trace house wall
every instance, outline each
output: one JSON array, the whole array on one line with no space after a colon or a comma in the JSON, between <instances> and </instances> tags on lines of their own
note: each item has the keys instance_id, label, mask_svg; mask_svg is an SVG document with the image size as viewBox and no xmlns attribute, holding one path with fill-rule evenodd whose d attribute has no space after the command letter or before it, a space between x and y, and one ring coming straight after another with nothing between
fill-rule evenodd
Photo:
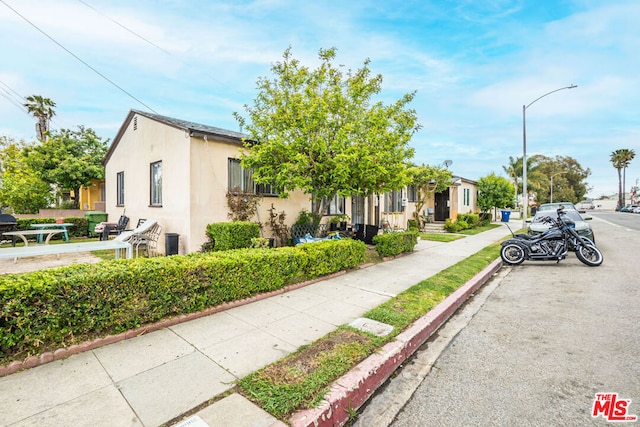
<instances>
[{"instance_id":1,"label":"house wall","mask_svg":"<svg viewBox=\"0 0 640 427\"><path fill-rule=\"evenodd\" d=\"M229 221L226 195L228 184L228 158L239 158L240 144L226 141L191 136L184 130L175 128L140 115L135 115L127 126L106 165L106 210L109 215L109 221L115 222L123 213L130 218L129 228L134 228L140 218L154 218L163 227L158 246L159 253L165 253L165 233L179 233L179 253L184 254L200 250L203 243L207 242L206 227L209 223ZM273 205L277 212L285 211L287 225L292 226L302 209L311 210L309 196L300 191L294 191L287 200L276 197L264 197L259 206L256 220L264 225L262 230L264 237L273 237L268 224L268 210ZM162 160L162 207L150 206L150 164ZM118 172L124 172L125 202L123 206L117 206L117 176Z\"/></svg>"},{"instance_id":2,"label":"house wall","mask_svg":"<svg viewBox=\"0 0 640 427\"><path fill-rule=\"evenodd\" d=\"M186 253L200 250L203 243L208 240L205 232L207 224L229 221L229 209L227 204L226 195L228 188L228 158L239 158L241 146L233 143L199 138L192 138L191 147L191 183L190 187L191 210L190 214L191 222L187 235L183 241ZM262 224L262 237L273 237L273 233L268 225L269 217L269 210L273 203L276 213L284 211L286 215L285 223L290 226L295 222L302 209L311 210L310 198L301 191L290 192L290 197L286 199L269 196L263 197L258 206L257 216L254 220Z\"/></svg>"},{"instance_id":3,"label":"house wall","mask_svg":"<svg viewBox=\"0 0 640 427\"><path fill-rule=\"evenodd\" d=\"M79 200L79 206L81 210L97 210L95 203L97 202L101 202L101 186L104 182L100 180L91 180L92 184L88 187L81 187L80 191Z\"/></svg>"},{"instance_id":4,"label":"house wall","mask_svg":"<svg viewBox=\"0 0 640 427\"><path fill-rule=\"evenodd\" d=\"M459 214L475 213L477 210L477 187L475 184L462 180L461 185L455 185L451 187L451 205L450 216L452 220L456 220ZM464 195L464 190L469 189L469 202L465 204Z\"/></svg>"},{"instance_id":5,"label":"house wall","mask_svg":"<svg viewBox=\"0 0 640 427\"><path fill-rule=\"evenodd\" d=\"M106 166L106 210L109 215L109 221L116 221L123 213L130 218L129 228L134 228L140 218L157 220L162 227L162 232L158 245L159 252L164 253L164 233L169 232L181 234L179 253L185 253L185 242L181 235L187 235L189 230L190 202L188 189L190 172L189 151L190 137L183 131L136 114L128 125ZM150 164L157 161L162 161L162 207L150 206ZM117 206L117 176L118 172L124 172L124 206Z\"/></svg>"}]
</instances>

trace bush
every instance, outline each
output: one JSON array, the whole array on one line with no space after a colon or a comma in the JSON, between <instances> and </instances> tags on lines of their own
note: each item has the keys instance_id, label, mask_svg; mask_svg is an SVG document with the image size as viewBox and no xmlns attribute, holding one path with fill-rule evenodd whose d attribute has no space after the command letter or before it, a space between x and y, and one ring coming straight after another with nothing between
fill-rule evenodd
<instances>
[{"instance_id":1,"label":"bush","mask_svg":"<svg viewBox=\"0 0 640 427\"><path fill-rule=\"evenodd\" d=\"M86 237L88 234L88 220L83 217L68 217L62 219L66 223L71 223L75 225L68 227L68 233L69 237ZM26 230L33 229L31 224L56 224L56 218L21 218L17 220L17 226L19 230ZM59 238L61 237L55 236L53 238Z\"/></svg>"},{"instance_id":2,"label":"bush","mask_svg":"<svg viewBox=\"0 0 640 427\"><path fill-rule=\"evenodd\" d=\"M452 220L448 217L445 222L445 228L446 232L455 233L461 230L460 229L459 225L456 221Z\"/></svg>"},{"instance_id":3,"label":"bush","mask_svg":"<svg viewBox=\"0 0 640 427\"><path fill-rule=\"evenodd\" d=\"M480 216L477 214L471 213L467 213L469 214L460 214L458 217L458 221L463 221L467 223L468 224L468 228L473 228L479 225L480 221Z\"/></svg>"},{"instance_id":4,"label":"bush","mask_svg":"<svg viewBox=\"0 0 640 427\"><path fill-rule=\"evenodd\" d=\"M232 222L227 222L208 224L206 228L206 233L213 243L212 248L213 251L224 251L232 249L249 248L253 245L251 239L260 237L260 225L254 222L242 221L234 221Z\"/></svg>"},{"instance_id":5,"label":"bush","mask_svg":"<svg viewBox=\"0 0 640 427\"><path fill-rule=\"evenodd\" d=\"M303 267L304 275L310 278L317 277L350 268L361 264L365 261L366 253L366 243L357 240L345 239L341 240L330 240L299 245L295 247L304 253L306 259L310 260L310 264ZM336 241L342 242L340 245L334 245Z\"/></svg>"},{"instance_id":6,"label":"bush","mask_svg":"<svg viewBox=\"0 0 640 427\"><path fill-rule=\"evenodd\" d=\"M378 254L383 257L395 256L403 253L412 251L417 243L418 235L418 231L408 231L406 232L396 232L383 234L374 236L372 241Z\"/></svg>"},{"instance_id":7,"label":"bush","mask_svg":"<svg viewBox=\"0 0 640 427\"><path fill-rule=\"evenodd\" d=\"M221 252L192 254L180 256L104 261L97 264L81 264L29 273L4 275L0 277L0 364L13 359L22 358L82 342L100 336L115 334L169 317L198 311L224 303L250 297L260 293L276 290L301 280L355 267L364 261L366 249L365 243L344 239L273 249L239 249Z\"/></svg>"}]
</instances>

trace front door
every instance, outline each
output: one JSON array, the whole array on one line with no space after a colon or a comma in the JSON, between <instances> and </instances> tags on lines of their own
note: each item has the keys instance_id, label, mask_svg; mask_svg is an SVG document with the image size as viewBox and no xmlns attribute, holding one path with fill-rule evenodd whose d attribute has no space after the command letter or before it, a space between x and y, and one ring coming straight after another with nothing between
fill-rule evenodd
<instances>
[{"instance_id":1,"label":"front door","mask_svg":"<svg viewBox=\"0 0 640 427\"><path fill-rule=\"evenodd\" d=\"M449 207L449 189L447 189L440 193L436 193L434 201L435 205L434 210L434 221L445 221L449 218L450 214Z\"/></svg>"}]
</instances>

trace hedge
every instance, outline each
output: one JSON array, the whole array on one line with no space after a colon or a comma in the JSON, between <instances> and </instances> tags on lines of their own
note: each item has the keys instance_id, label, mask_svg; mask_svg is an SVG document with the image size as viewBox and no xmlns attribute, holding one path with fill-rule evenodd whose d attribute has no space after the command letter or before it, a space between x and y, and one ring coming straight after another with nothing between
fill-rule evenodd
<instances>
[{"instance_id":1,"label":"hedge","mask_svg":"<svg viewBox=\"0 0 640 427\"><path fill-rule=\"evenodd\" d=\"M417 243L418 235L418 231L407 231L405 232L394 232L381 234L374 236L372 240L379 255L383 257L395 256L407 252L412 252Z\"/></svg>"},{"instance_id":2,"label":"hedge","mask_svg":"<svg viewBox=\"0 0 640 427\"><path fill-rule=\"evenodd\" d=\"M287 285L321 275L355 267L365 260L366 245L361 242L345 239L274 249L245 249L180 256L104 261L97 264L80 264L29 273L0 275L0 363L43 353L101 336L115 334L169 317L198 311L232 301L279 289Z\"/></svg>"},{"instance_id":3,"label":"hedge","mask_svg":"<svg viewBox=\"0 0 640 427\"><path fill-rule=\"evenodd\" d=\"M225 222L208 224L206 228L206 233L213 243L212 248L213 251L224 251L232 249L245 248L249 248L253 245L251 239L260 237L260 226L258 223L246 221L234 221L230 222Z\"/></svg>"}]
</instances>

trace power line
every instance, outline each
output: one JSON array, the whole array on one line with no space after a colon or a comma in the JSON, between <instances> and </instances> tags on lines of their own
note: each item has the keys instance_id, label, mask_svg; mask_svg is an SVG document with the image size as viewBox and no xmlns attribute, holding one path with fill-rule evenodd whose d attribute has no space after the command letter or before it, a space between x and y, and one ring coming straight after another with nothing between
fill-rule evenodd
<instances>
[{"instance_id":1,"label":"power line","mask_svg":"<svg viewBox=\"0 0 640 427\"><path fill-rule=\"evenodd\" d=\"M23 112L28 115L27 111L23 104L27 100L14 90L7 84L0 79L0 84L5 87L0 87L1 92L2 91L1 95L11 103ZM15 101L17 97L19 101Z\"/></svg>"},{"instance_id":2,"label":"power line","mask_svg":"<svg viewBox=\"0 0 640 427\"><path fill-rule=\"evenodd\" d=\"M0 95L9 101L13 105L15 106L26 115L30 117L33 117L29 112L27 108L24 104L27 102L26 98L21 95L5 82L0 79ZM60 122L56 119L51 118L50 121L54 124L61 128L62 128ZM70 125L64 120L61 121L67 123L67 128L70 128Z\"/></svg>"},{"instance_id":3,"label":"power line","mask_svg":"<svg viewBox=\"0 0 640 427\"><path fill-rule=\"evenodd\" d=\"M156 44L139 34L102 12L82 0L77 0L100 15L108 19L128 32L173 58L179 61L188 67L191 67L191 65L182 59L176 56L169 51ZM221 81L217 79L208 73L204 71L201 67L196 68L209 78L214 81L228 88L233 90L237 93L241 95L246 96L245 95Z\"/></svg>"},{"instance_id":4,"label":"power line","mask_svg":"<svg viewBox=\"0 0 640 427\"><path fill-rule=\"evenodd\" d=\"M159 114L153 109L137 98L127 91L111 80L106 76L90 65L53 38L37 26L24 16L7 4L4 0L0 0L4 5L45 36L80 62L87 67L118 89L154 113Z\"/></svg>"}]
</instances>

